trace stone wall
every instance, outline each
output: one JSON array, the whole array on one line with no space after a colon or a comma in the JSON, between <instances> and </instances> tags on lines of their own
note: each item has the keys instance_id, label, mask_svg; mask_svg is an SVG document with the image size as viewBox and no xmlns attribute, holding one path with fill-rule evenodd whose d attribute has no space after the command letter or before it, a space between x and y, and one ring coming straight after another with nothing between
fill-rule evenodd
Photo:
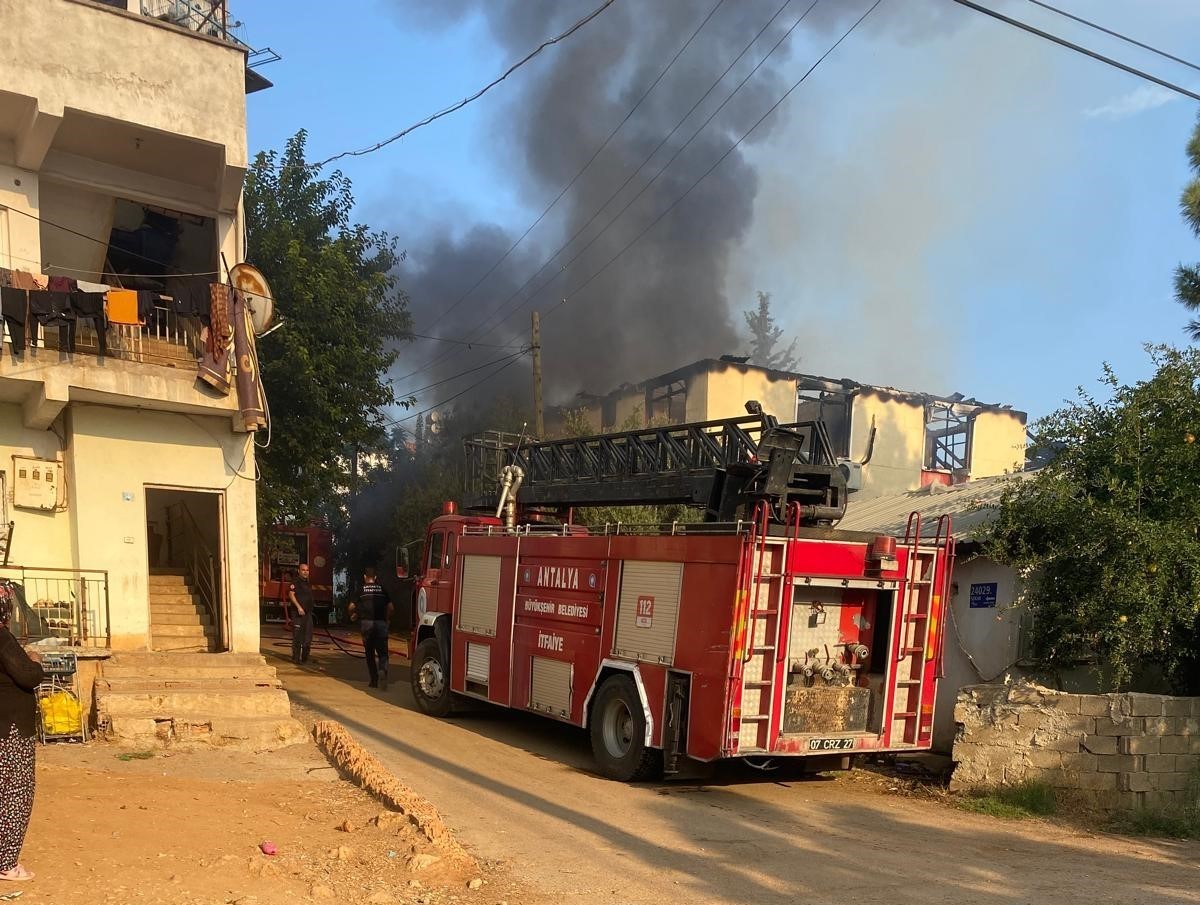
<instances>
[{"instance_id":1,"label":"stone wall","mask_svg":"<svg viewBox=\"0 0 1200 905\"><path fill-rule=\"evenodd\" d=\"M1200 778L1200 699L1129 693L1101 695L1069 694L1034 685L972 685L961 690L955 709L957 736L952 754L956 765L950 787L966 789L1039 781L1073 793L1086 802L1100 808L1166 807L1198 802Z\"/></svg>"}]
</instances>

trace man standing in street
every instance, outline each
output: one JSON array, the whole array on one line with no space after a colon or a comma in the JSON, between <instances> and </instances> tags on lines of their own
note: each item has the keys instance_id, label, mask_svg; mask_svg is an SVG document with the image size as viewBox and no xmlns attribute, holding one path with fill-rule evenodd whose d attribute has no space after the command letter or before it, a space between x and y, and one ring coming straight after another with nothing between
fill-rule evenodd
<instances>
[{"instance_id":1,"label":"man standing in street","mask_svg":"<svg viewBox=\"0 0 1200 905\"><path fill-rule=\"evenodd\" d=\"M292 648L292 662L299 664L308 662L314 628L313 601L313 593L309 580L309 568L307 563L301 563L298 567L298 573L289 586L288 601L293 609L292 618L293 631Z\"/></svg>"},{"instance_id":2,"label":"man standing in street","mask_svg":"<svg viewBox=\"0 0 1200 905\"><path fill-rule=\"evenodd\" d=\"M369 687L378 687L386 692L388 680L388 637L390 622L394 608L388 593L377 580L375 568L369 566L364 569L363 581L357 601L350 603L349 612L351 618L361 617L360 626L364 645L369 676Z\"/></svg>"}]
</instances>

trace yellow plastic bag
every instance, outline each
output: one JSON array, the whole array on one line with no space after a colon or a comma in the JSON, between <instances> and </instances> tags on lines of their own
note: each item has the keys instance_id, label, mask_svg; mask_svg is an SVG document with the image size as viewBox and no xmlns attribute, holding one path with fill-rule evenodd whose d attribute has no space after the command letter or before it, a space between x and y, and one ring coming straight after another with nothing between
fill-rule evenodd
<instances>
[{"instance_id":1,"label":"yellow plastic bag","mask_svg":"<svg viewBox=\"0 0 1200 905\"><path fill-rule=\"evenodd\" d=\"M82 713L80 704L73 694L67 691L57 691L41 697L40 703L43 732L46 736L79 734L82 724Z\"/></svg>"}]
</instances>

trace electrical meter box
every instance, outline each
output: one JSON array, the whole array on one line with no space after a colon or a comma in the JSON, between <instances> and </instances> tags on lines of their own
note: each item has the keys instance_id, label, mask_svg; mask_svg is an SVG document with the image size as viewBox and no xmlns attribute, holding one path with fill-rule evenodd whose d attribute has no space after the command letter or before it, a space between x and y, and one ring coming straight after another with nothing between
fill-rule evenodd
<instances>
[{"instance_id":1,"label":"electrical meter box","mask_svg":"<svg viewBox=\"0 0 1200 905\"><path fill-rule=\"evenodd\" d=\"M58 505L61 480L61 465L58 461L13 456L13 506L22 508L42 510L55 510Z\"/></svg>"}]
</instances>

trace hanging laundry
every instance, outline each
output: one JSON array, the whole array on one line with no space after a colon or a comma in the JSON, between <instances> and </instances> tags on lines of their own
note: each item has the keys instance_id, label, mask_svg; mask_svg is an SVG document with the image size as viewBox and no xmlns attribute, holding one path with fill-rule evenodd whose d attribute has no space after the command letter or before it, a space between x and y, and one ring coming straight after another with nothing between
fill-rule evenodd
<instances>
[{"instance_id":1,"label":"hanging laundry","mask_svg":"<svg viewBox=\"0 0 1200 905\"><path fill-rule=\"evenodd\" d=\"M28 290L35 290L43 288L31 273L19 270L14 270L11 274L12 283L13 287Z\"/></svg>"},{"instance_id":2,"label":"hanging laundry","mask_svg":"<svg viewBox=\"0 0 1200 905\"><path fill-rule=\"evenodd\" d=\"M0 286L0 315L8 329L13 354L23 354L26 347L26 325L28 318L28 294L26 290L18 289L7 286Z\"/></svg>"},{"instance_id":3,"label":"hanging laundry","mask_svg":"<svg viewBox=\"0 0 1200 905\"><path fill-rule=\"evenodd\" d=\"M138 292L131 290L118 289L107 292L106 311L108 320L114 324L130 326L140 326L144 323L138 316Z\"/></svg>"},{"instance_id":4,"label":"hanging laundry","mask_svg":"<svg viewBox=\"0 0 1200 905\"><path fill-rule=\"evenodd\" d=\"M234 288L233 293L234 334L234 347L237 365L236 380L237 395L244 426L247 431L255 431L266 425L265 404L259 373L249 308L242 293Z\"/></svg>"},{"instance_id":5,"label":"hanging laundry","mask_svg":"<svg viewBox=\"0 0 1200 905\"><path fill-rule=\"evenodd\" d=\"M155 308L159 300L159 293L147 290L137 290L137 308L138 316L143 324L149 323L155 316Z\"/></svg>"},{"instance_id":6,"label":"hanging laundry","mask_svg":"<svg viewBox=\"0 0 1200 905\"><path fill-rule=\"evenodd\" d=\"M0 288L8 288L13 286L12 279L12 271L6 268L0 268Z\"/></svg>"},{"instance_id":7,"label":"hanging laundry","mask_svg":"<svg viewBox=\"0 0 1200 905\"><path fill-rule=\"evenodd\" d=\"M178 317L208 318L211 300L210 282L201 277L173 277L166 280L163 290L172 297L171 308Z\"/></svg>"},{"instance_id":8,"label":"hanging laundry","mask_svg":"<svg viewBox=\"0 0 1200 905\"><path fill-rule=\"evenodd\" d=\"M87 282L88 281L77 281L77 287L80 291L90 293L107 293L111 288L108 284Z\"/></svg>"},{"instance_id":9,"label":"hanging laundry","mask_svg":"<svg viewBox=\"0 0 1200 905\"><path fill-rule=\"evenodd\" d=\"M49 291L60 292L74 292L77 288L77 282L74 278L58 275L48 277L47 288Z\"/></svg>"},{"instance_id":10,"label":"hanging laundry","mask_svg":"<svg viewBox=\"0 0 1200 905\"><path fill-rule=\"evenodd\" d=\"M105 305L106 297L104 292L90 292L78 290L72 294L71 302L76 314L77 321L90 321L97 335L97 340L99 355L104 358L107 354L107 321L105 313Z\"/></svg>"},{"instance_id":11,"label":"hanging laundry","mask_svg":"<svg viewBox=\"0 0 1200 905\"><path fill-rule=\"evenodd\" d=\"M30 311L40 325L48 328L54 326L59 327L59 351L75 352L76 328L75 314L71 304L71 293L63 291L35 290L28 293Z\"/></svg>"},{"instance_id":12,"label":"hanging laundry","mask_svg":"<svg viewBox=\"0 0 1200 905\"><path fill-rule=\"evenodd\" d=\"M223 394L228 394L230 387L229 377L230 365L230 348L233 332L230 316L230 297L229 288L226 284L214 283L210 285L210 303L209 308L210 324L205 352L200 361L198 377Z\"/></svg>"}]
</instances>

